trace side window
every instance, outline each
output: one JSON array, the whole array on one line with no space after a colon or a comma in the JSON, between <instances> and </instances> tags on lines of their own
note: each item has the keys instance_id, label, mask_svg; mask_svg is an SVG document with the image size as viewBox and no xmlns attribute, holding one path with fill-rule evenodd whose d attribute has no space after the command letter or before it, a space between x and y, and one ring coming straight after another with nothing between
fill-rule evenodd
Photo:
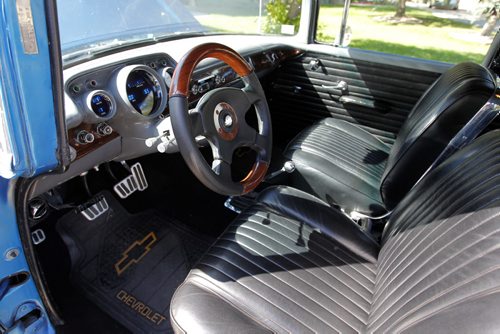
<instances>
[{"instance_id":1,"label":"side window","mask_svg":"<svg viewBox=\"0 0 500 334\"><path fill-rule=\"evenodd\" d=\"M400 0L389 6L380 3L352 2L348 12L343 41L343 46L439 61L454 63L466 61L481 63L494 37L499 16L495 3L489 0L477 1L442 0L420 0L419 3ZM343 14L343 4L331 4L334 0L321 0L316 37L316 42L340 45L339 39Z\"/></svg>"}]
</instances>

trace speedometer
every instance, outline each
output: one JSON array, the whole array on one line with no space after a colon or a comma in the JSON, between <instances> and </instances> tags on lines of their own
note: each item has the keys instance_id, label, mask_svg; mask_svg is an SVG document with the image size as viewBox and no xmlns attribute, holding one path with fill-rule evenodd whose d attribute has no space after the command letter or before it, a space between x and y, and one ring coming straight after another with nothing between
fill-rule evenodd
<instances>
[{"instance_id":1,"label":"speedometer","mask_svg":"<svg viewBox=\"0 0 500 334\"><path fill-rule=\"evenodd\" d=\"M142 70L135 70L130 73L126 84L127 96L128 100L137 111L143 115L147 116L155 111L162 97L160 84L152 75Z\"/></svg>"},{"instance_id":2,"label":"speedometer","mask_svg":"<svg viewBox=\"0 0 500 334\"><path fill-rule=\"evenodd\" d=\"M116 80L117 88L119 94L123 102L129 106L129 110L133 111L135 115L139 114L145 117L153 117L157 116L163 112L167 105L168 91L164 81L160 75L153 69L147 66L141 65L131 65L123 68L118 72Z\"/></svg>"}]
</instances>

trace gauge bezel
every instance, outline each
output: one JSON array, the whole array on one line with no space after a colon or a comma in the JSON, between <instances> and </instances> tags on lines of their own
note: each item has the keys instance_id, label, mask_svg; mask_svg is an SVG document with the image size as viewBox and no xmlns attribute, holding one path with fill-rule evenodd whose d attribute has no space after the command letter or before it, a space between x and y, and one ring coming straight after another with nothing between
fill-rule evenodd
<instances>
[{"instance_id":1,"label":"gauge bezel","mask_svg":"<svg viewBox=\"0 0 500 334\"><path fill-rule=\"evenodd\" d=\"M88 93L85 100L86 102L87 114L90 114L89 119L92 123L110 120L112 118L116 115L117 105L113 95L108 92L104 90L93 90ZM108 98L111 103L110 112L105 116L100 116L96 114L92 108L91 101L95 95L103 95Z\"/></svg>"},{"instance_id":2,"label":"gauge bezel","mask_svg":"<svg viewBox=\"0 0 500 334\"><path fill-rule=\"evenodd\" d=\"M156 118L165 111L168 101L168 92L164 80L156 70L144 65L129 65L119 70L116 79L116 88L121 101L123 103L127 106L127 111L132 114L142 118ZM160 87L161 97L160 95L160 100L155 109L149 115L145 115L136 110L128 98L127 88L127 84L129 76L133 71L143 71L150 75L155 80L154 84Z\"/></svg>"}]
</instances>

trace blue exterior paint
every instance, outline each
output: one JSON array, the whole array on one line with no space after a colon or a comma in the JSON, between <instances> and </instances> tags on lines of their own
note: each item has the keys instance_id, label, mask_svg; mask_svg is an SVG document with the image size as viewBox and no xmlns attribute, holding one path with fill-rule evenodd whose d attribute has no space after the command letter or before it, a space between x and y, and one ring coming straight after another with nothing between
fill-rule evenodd
<instances>
[{"instance_id":1,"label":"blue exterior paint","mask_svg":"<svg viewBox=\"0 0 500 334\"><path fill-rule=\"evenodd\" d=\"M44 1L31 1L32 11L38 47L38 54L28 55L24 53L17 17L16 0L0 0L0 87L7 118L7 128L14 155L12 170L14 176L29 177L53 169L58 165L56 124L54 110L49 49L45 16ZM15 205L15 180L0 179L0 280L11 275L22 271L29 272L29 268L24 255L17 223ZM42 320L30 329L38 333L54 333L54 327L42 325L48 319L35 284L31 277L25 283L9 290L0 300L0 324L7 328L13 327L15 315L38 307L45 316ZM19 250L19 256L11 260L6 257L7 252L13 249Z\"/></svg>"},{"instance_id":2,"label":"blue exterior paint","mask_svg":"<svg viewBox=\"0 0 500 334\"><path fill-rule=\"evenodd\" d=\"M14 201L14 191L15 181L0 178L0 256L0 279L15 273L23 271L29 272L29 268L25 259L17 225L16 220ZM43 310L39 294L31 277L26 283L10 290L0 301L0 322L8 328L12 326L14 317L20 305L30 302L35 303L39 308ZM18 249L21 253L18 257L10 261L6 260L6 252L12 249ZM56 333L50 325L37 333Z\"/></svg>"},{"instance_id":3,"label":"blue exterior paint","mask_svg":"<svg viewBox=\"0 0 500 334\"><path fill-rule=\"evenodd\" d=\"M35 55L25 55L22 45L17 17L16 4L14 0L1 0L0 39L1 46L0 59L2 65L0 74L4 101L8 116L8 127L15 154L13 171L16 176L29 177L53 169L58 165L56 124L54 110L48 40L45 21L44 1L31 1L32 11L39 53Z\"/></svg>"}]
</instances>

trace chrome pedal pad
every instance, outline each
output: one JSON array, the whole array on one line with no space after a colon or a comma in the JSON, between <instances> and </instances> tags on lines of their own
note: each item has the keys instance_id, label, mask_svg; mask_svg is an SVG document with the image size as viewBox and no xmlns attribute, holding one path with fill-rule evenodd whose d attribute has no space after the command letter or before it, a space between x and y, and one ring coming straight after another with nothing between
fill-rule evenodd
<instances>
[{"instance_id":1,"label":"chrome pedal pad","mask_svg":"<svg viewBox=\"0 0 500 334\"><path fill-rule=\"evenodd\" d=\"M98 196L85 204L79 207L80 212L87 220L92 221L96 219L109 210L109 206L104 196L100 195L102 196Z\"/></svg>"},{"instance_id":2,"label":"chrome pedal pad","mask_svg":"<svg viewBox=\"0 0 500 334\"><path fill-rule=\"evenodd\" d=\"M141 164L139 163L135 163L131 168L132 174L135 178L137 182L137 188L139 191L143 191L148 188L148 185L146 177Z\"/></svg>"},{"instance_id":3,"label":"chrome pedal pad","mask_svg":"<svg viewBox=\"0 0 500 334\"><path fill-rule=\"evenodd\" d=\"M114 190L120 198L124 199L128 197L136 191L143 191L148 188L148 185L146 177L142 167L140 163L135 163L131 168L132 174L127 177L121 181L113 187Z\"/></svg>"},{"instance_id":4,"label":"chrome pedal pad","mask_svg":"<svg viewBox=\"0 0 500 334\"><path fill-rule=\"evenodd\" d=\"M114 190L118 195L120 198L124 199L128 197L138 189L136 179L134 175L130 175L124 179L114 186Z\"/></svg>"}]
</instances>

